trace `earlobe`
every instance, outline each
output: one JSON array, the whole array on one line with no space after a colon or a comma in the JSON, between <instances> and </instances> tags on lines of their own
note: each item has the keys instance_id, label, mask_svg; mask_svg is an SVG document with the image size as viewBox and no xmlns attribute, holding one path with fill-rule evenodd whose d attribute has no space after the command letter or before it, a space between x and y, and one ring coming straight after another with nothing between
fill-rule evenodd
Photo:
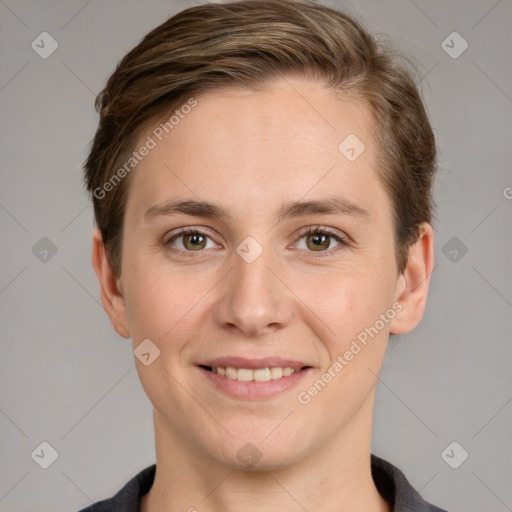
<instances>
[{"instance_id":1,"label":"earlobe","mask_svg":"<svg viewBox=\"0 0 512 512\"><path fill-rule=\"evenodd\" d=\"M100 230L95 228L93 235L92 254L92 263L99 282L101 299L104 308L114 328L119 335L125 338L130 338L130 333L127 320L126 308L122 291L121 283L117 282L108 259Z\"/></svg>"},{"instance_id":2,"label":"earlobe","mask_svg":"<svg viewBox=\"0 0 512 512\"><path fill-rule=\"evenodd\" d=\"M430 280L434 262L434 253L433 230L430 224L424 222L419 228L419 236L417 241L409 247L407 265L397 281L397 288L396 299L402 306L400 313L395 316L390 325L390 333L395 334L403 334L411 331L418 325L424 313L427 299Z\"/></svg>"}]
</instances>

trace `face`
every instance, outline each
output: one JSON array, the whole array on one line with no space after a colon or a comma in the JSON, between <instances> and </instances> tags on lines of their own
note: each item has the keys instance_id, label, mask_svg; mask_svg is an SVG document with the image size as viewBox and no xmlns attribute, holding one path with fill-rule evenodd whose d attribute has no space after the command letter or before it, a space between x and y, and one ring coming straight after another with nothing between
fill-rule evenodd
<instances>
[{"instance_id":1,"label":"face","mask_svg":"<svg viewBox=\"0 0 512 512\"><path fill-rule=\"evenodd\" d=\"M375 386L390 330L400 331L399 322L407 280L397 272L390 200L377 176L378 154L373 138L371 113L359 102L342 102L319 83L298 79L278 80L263 94L235 87L196 96L197 105L161 140L155 146L132 173L127 203L122 251L122 274L117 284L122 300L110 311L132 336L134 350L145 339L151 365L135 360L143 388L154 406L157 429L194 451L198 457L242 467L251 453L264 469L287 466L351 436L368 435Z\"/></svg>"}]
</instances>

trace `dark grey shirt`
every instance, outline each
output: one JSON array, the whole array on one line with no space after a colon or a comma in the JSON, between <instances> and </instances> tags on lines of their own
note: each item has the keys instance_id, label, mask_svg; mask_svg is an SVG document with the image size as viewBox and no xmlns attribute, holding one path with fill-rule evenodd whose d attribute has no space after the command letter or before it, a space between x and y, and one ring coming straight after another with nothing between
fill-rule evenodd
<instances>
[{"instance_id":1,"label":"dark grey shirt","mask_svg":"<svg viewBox=\"0 0 512 512\"><path fill-rule=\"evenodd\" d=\"M372 454L371 459L372 476L379 493L391 504L393 512L446 512L446 510L439 508L424 501L419 494L411 485L400 470L388 462ZM111 498L97 502L78 512L140 512L140 498L149 491L154 481L156 465L152 465L141 471L129 481L125 485L116 495Z\"/></svg>"}]
</instances>

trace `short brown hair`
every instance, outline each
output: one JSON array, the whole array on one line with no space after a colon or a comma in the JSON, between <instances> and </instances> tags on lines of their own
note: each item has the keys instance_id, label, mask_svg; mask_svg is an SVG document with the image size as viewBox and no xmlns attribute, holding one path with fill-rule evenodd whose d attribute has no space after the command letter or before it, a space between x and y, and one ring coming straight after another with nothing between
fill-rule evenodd
<instances>
[{"instance_id":1,"label":"short brown hair","mask_svg":"<svg viewBox=\"0 0 512 512\"><path fill-rule=\"evenodd\" d=\"M419 224L431 221L433 204L431 190L436 164L435 139L413 75L405 64L410 62L384 42L376 40L362 24L352 16L310 0L246 0L225 4L203 4L181 11L147 34L140 43L123 58L96 99L96 105L100 118L90 153L84 165L86 186L92 197L96 222L101 232L111 266L116 276L120 276L123 221L130 175L112 182L147 128L194 95L230 85L236 85L260 91L280 77L293 75L318 79L342 98L350 96L368 104L375 120L375 137L380 153L379 175L393 205L396 257L399 273L406 267L408 246L417 240Z\"/></svg>"}]
</instances>

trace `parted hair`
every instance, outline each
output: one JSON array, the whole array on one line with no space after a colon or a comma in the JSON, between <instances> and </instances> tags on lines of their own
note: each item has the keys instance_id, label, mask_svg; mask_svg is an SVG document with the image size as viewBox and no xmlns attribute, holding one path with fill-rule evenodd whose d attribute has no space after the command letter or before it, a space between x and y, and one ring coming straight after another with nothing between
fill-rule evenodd
<instances>
[{"instance_id":1,"label":"parted hair","mask_svg":"<svg viewBox=\"0 0 512 512\"><path fill-rule=\"evenodd\" d=\"M421 222L432 222L433 210L432 185L436 167L436 149L435 138L416 82L419 72L413 63L386 41L371 34L358 17L310 0L245 0L229 3L205 3L181 11L150 32L121 60L96 99L96 109L99 113L99 124L84 166L84 180L93 202L95 221L101 232L111 267L118 278L121 274L121 253L124 215L131 173L122 172L123 179L112 180L140 142L141 136L176 109L201 93L233 85L262 92L280 77L298 76L320 81L338 97L358 100L369 106L374 122L372 132L379 152L377 173L392 203L397 267L402 273L407 262L408 247L417 240Z\"/></svg>"}]
</instances>

